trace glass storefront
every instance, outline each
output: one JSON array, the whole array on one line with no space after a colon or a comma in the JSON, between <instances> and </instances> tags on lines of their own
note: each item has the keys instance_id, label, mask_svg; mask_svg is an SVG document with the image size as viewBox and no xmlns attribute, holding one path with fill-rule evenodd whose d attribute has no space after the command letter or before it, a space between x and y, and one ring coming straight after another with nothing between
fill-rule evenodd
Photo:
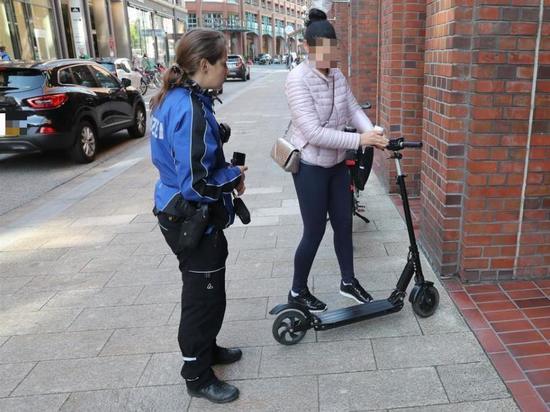
<instances>
[{"instance_id":1,"label":"glass storefront","mask_svg":"<svg viewBox=\"0 0 550 412\"><path fill-rule=\"evenodd\" d=\"M158 63L161 63L167 66L174 59L176 38L180 36L184 31L184 24L180 21L176 21L176 33L174 29L174 18L165 16L158 14L132 6L128 6L128 15L130 31L131 50L133 58L142 57L145 52L149 58Z\"/></svg>"},{"instance_id":2,"label":"glass storefront","mask_svg":"<svg viewBox=\"0 0 550 412\"><path fill-rule=\"evenodd\" d=\"M109 9L110 1L104 0L0 0L0 45L5 46L8 54L13 60L47 60L63 57L90 56L112 56L116 52L141 59L145 53L152 61L168 65L174 60L176 42L186 32L186 13L165 6L163 10L155 9L153 4L127 4L128 22L116 27L110 19L106 19L104 15ZM78 19L82 26L77 34L75 28L75 23ZM80 15L76 15L75 9L80 9ZM54 8L54 4L58 4L58 9ZM117 30L124 32L122 36Z\"/></svg>"},{"instance_id":3,"label":"glass storefront","mask_svg":"<svg viewBox=\"0 0 550 412\"><path fill-rule=\"evenodd\" d=\"M150 58L155 58L155 38L153 28L153 16L151 12L140 9L134 7L128 6L128 16L130 32L130 41L132 57L142 58L145 53Z\"/></svg>"},{"instance_id":4,"label":"glass storefront","mask_svg":"<svg viewBox=\"0 0 550 412\"><path fill-rule=\"evenodd\" d=\"M16 0L0 0L0 44L6 46L8 52L13 59L36 60L46 60L56 58L60 55L56 36L54 15L50 0L29 0L24 2Z\"/></svg>"},{"instance_id":5,"label":"glass storefront","mask_svg":"<svg viewBox=\"0 0 550 412\"><path fill-rule=\"evenodd\" d=\"M157 49L157 56L156 61L159 63L163 63L166 67L175 55L174 46L174 35L173 20L159 15L154 15L154 31L156 39Z\"/></svg>"},{"instance_id":6,"label":"glass storefront","mask_svg":"<svg viewBox=\"0 0 550 412\"><path fill-rule=\"evenodd\" d=\"M182 20L177 20L176 23L176 27L175 42L177 42L181 36L185 33L185 22Z\"/></svg>"}]
</instances>

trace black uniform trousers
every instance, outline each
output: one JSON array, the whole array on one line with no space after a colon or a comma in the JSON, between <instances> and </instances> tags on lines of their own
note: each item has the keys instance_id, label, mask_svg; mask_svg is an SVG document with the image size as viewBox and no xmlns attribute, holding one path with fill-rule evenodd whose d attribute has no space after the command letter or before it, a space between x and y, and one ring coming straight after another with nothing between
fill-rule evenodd
<instances>
[{"instance_id":1,"label":"black uniform trousers","mask_svg":"<svg viewBox=\"0 0 550 412\"><path fill-rule=\"evenodd\" d=\"M189 251L178 251L178 241L181 224L166 214L161 213L157 215L161 231L166 241L178 259L182 278L181 313L178 336L178 340L184 362L181 373L188 387L195 389L199 388L212 382L215 376L211 368L213 361L213 355L217 348L216 343L216 337L221 328L226 306L225 281L225 264L228 253L227 241L222 231L216 230L209 234L205 234L196 249Z\"/></svg>"}]
</instances>

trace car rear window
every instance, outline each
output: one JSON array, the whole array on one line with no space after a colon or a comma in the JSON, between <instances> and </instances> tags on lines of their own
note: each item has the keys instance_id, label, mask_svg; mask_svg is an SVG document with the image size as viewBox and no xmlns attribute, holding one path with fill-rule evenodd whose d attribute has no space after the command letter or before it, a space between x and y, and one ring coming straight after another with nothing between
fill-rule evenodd
<instances>
[{"instance_id":1,"label":"car rear window","mask_svg":"<svg viewBox=\"0 0 550 412\"><path fill-rule=\"evenodd\" d=\"M40 70L16 68L0 68L0 91L21 91L39 88L43 87L45 80L45 76Z\"/></svg>"},{"instance_id":2,"label":"car rear window","mask_svg":"<svg viewBox=\"0 0 550 412\"><path fill-rule=\"evenodd\" d=\"M100 62L101 65L111 72L115 72L116 71L115 66L115 64L110 62Z\"/></svg>"},{"instance_id":3,"label":"car rear window","mask_svg":"<svg viewBox=\"0 0 550 412\"><path fill-rule=\"evenodd\" d=\"M240 58L240 56L236 55L231 55L229 56L228 57L228 61L238 61Z\"/></svg>"}]
</instances>

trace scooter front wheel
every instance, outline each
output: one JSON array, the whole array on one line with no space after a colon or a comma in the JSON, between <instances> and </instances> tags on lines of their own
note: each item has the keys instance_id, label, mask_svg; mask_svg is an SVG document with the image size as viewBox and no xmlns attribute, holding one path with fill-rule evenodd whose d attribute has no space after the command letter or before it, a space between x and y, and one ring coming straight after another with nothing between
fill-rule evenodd
<instances>
[{"instance_id":1,"label":"scooter front wheel","mask_svg":"<svg viewBox=\"0 0 550 412\"><path fill-rule=\"evenodd\" d=\"M307 322L305 315L301 312L297 310L288 310L281 313L274 321L272 331L274 339L279 343L285 345L294 345L301 341L305 335L307 330L306 322Z\"/></svg>"},{"instance_id":2,"label":"scooter front wheel","mask_svg":"<svg viewBox=\"0 0 550 412\"><path fill-rule=\"evenodd\" d=\"M439 294L437 290L434 286L430 285L431 286L421 287L415 294L413 298L412 304L413 310L418 316L423 317L428 317L434 314L438 306L439 302Z\"/></svg>"}]
</instances>

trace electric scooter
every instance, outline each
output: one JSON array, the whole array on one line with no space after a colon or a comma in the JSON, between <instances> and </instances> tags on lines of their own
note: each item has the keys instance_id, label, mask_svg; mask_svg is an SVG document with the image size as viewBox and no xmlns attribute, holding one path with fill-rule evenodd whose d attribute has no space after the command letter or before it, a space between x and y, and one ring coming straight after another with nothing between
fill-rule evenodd
<instances>
[{"instance_id":1,"label":"electric scooter","mask_svg":"<svg viewBox=\"0 0 550 412\"><path fill-rule=\"evenodd\" d=\"M407 148L422 148L422 142L407 142L402 138L390 140L387 149L393 152L390 157L395 159L397 174L397 181L400 191L410 243L407 261L395 288L388 298L328 311L320 314L315 314L311 312L304 306L295 303L279 304L268 312L272 315L278 315L273 324L272 332L276 341L285 345L292 345L301 341L309 329L320 330L326 330L377 317L400 311L403 307L407 288L414 275L415 279L415 284L409 296L413 310L419 317L428 317L434 314L439 304L439 293L433 283L424 279L412 221L405 181L406 176L402 171L400 161L402 157L401 150Z\"/></svg>"}]
</instances>

